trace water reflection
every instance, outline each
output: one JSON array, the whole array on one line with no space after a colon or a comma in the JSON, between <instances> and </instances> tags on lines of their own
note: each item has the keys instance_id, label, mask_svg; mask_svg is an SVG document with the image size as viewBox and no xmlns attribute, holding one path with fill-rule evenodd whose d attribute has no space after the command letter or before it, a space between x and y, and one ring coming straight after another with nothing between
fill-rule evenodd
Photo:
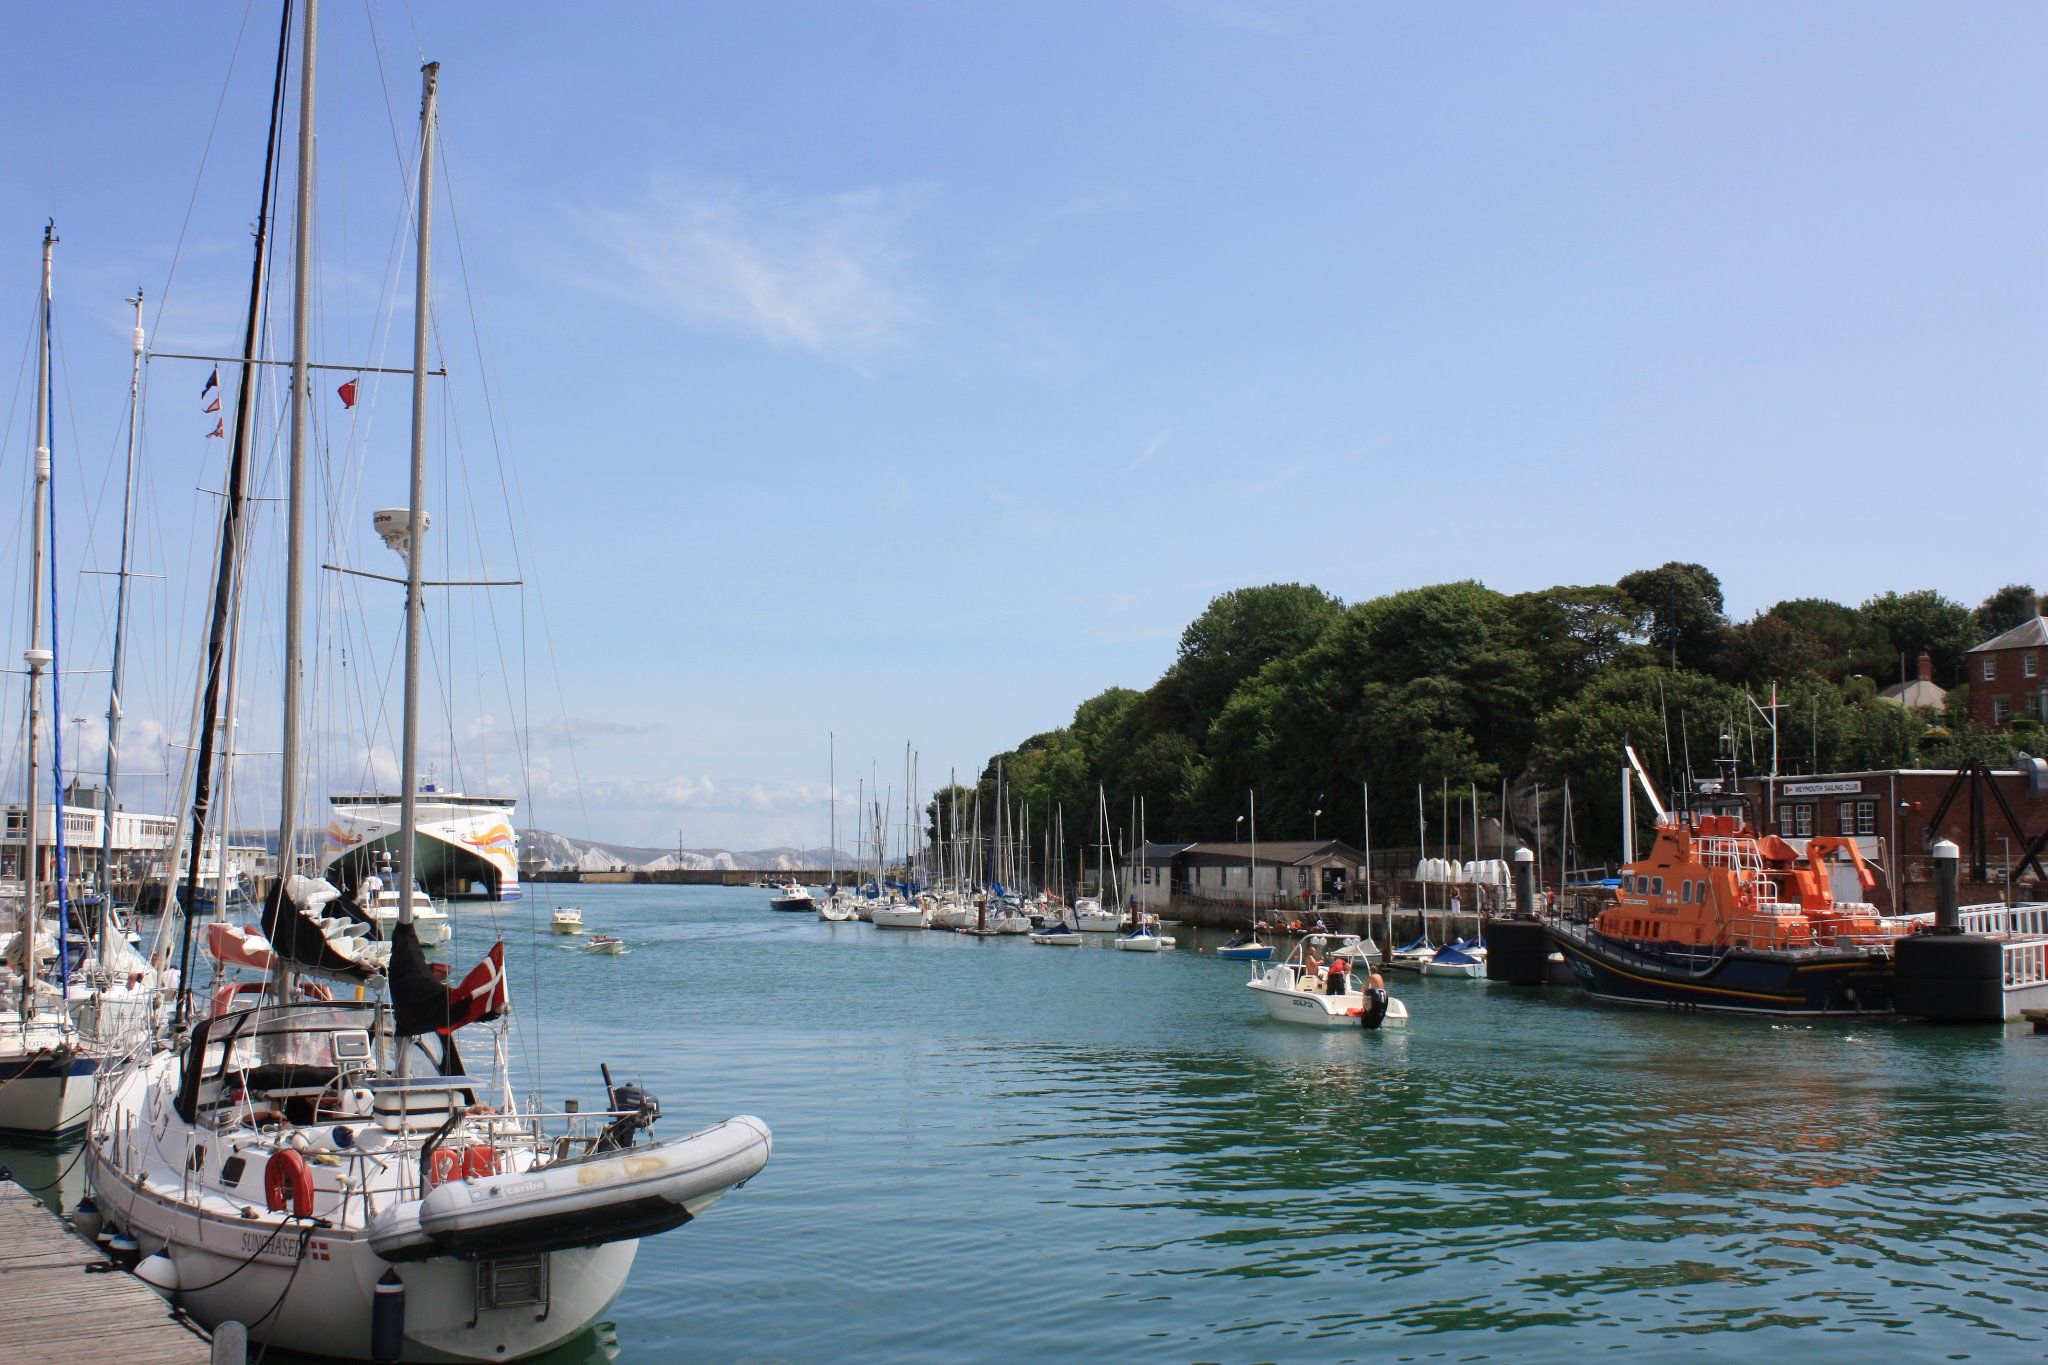
<instances>
[{"instance_id":1,"label":"water reflection","mask_svg":"<svg viewBox=\"0 0 2048 1365\"><path fill-rule=\"evenodd\" d=\"M1191 952L1139 955L831 925L766 912L764 892L576 887L590 929L625 936L629 957L597 958L539 934L509 941L517 1025L537 1057L522 1086L593 1099L599 1061L662 1096L665 1132L751 1111L776 1128L776 1159L762 1177L688 1227L647 1243L613 1315L626 1359L859 1356L942 1360L993 1354L1189 1358L1565 1355L1593 1349L1867 1351L1874 1333L1895 1353L2041 1351L2048 1299L2033 1273L2048 1245L2037 1193L2048 1170L2048 1046L1994 1031L1752 1023L1605 1009L1560 994L1399 979L1413 1024L1377 1034L1296 1029L1269 1021L1244 989L1246 966ZM595 1361L607 1348L596 1333L553 1360Z\"/></svg>"}]
</instances>

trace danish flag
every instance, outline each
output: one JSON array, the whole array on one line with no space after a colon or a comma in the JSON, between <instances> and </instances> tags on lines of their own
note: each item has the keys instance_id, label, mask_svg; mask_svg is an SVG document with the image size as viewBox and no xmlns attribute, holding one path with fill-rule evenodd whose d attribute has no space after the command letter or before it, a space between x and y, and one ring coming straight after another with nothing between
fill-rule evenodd
<instances>
[{"instance_id":1,"label":"danish flag","mask_svg":"<svg viewBox=\"0 0 2048 1365\"><path fill-rule=\"evenodd\" d=\"M449 1025L436 1031L445 1036L464 1025L496 1018L509 1003L509 990L503 962L503 940L493 946L482 962L467 975L449 994Z\"/></svg>"}]
</instances>

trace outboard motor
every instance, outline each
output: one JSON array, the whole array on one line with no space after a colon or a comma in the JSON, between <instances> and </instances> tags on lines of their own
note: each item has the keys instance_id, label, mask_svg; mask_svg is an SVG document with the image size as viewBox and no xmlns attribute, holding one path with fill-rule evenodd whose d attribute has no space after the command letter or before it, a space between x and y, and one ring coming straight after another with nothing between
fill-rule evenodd
<instances>
[{"instance_id":1,"label":"outboard motor","mask_svg":"<svg viewBox=\"0 0 2048 1365\"><path fill-rule=\"evenodd\" d=\"M1359 1016L1360 1025L1363 1029L1376 1030L1380 1028L1389 1008L1389 992L1383 987L1366 989L1364 1004Z\"/></svg>"},{"instance_id":2,"label":"outboard motor","mask_svg":"<svg viewBox=\"0 0 2048 1365\"><path fill-rule=\"evenodd\" d=\"M641 1130L650 1130L660 1115L659 1100L635 1084L614 1085L607 1065L600 1065L609 1097L609 1106L617 1115L600 1136L595 1147L599 1151L619 1150L633 1147Z\"/></svg>"}]
</instances>

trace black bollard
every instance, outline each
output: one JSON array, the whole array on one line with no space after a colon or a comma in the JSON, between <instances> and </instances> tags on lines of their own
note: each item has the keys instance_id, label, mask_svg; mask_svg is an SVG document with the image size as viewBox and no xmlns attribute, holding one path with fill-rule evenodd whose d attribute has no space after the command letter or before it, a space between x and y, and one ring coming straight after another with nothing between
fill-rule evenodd
<instances>
[{"instance_id":1,"label":"black bollard","mask_svg":"<svg viewBox=\"0 0 2048 1365\"><path fill-rule=\"evenodd\" d=\"M1931 849L1934 877L1934 927L1937 932L1948 934L1960 933L1959 898L1959 849L1952 841L1941 840Z\"/></svg>"}]
</instances>

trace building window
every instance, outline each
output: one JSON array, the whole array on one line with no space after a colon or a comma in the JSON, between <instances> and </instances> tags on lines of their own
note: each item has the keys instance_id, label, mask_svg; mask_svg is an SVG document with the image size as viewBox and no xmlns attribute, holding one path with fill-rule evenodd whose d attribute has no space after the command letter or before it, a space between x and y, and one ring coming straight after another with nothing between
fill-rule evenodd
<instances>
[{"instance_id":1,"label":"building window","mask_svg":"<svg viewBox=\"0 0 2048 1365\"><path fill-rule=\"evenodd\" d=\"M1844 836L1873 835L1877 834L1877 803L1873 800L1845 801L1839 803L1839 833Z\"/></svg>"},{"instance_id":2,"label":"building window","mask_svg":"<svg viewBox=\"0 0 2048 1365\"><path fill-rule=\"evenodd\" d=\"M1801 838L1812 837L1814 806L1810 803L1781 805L1778 810L1779 830L1782 837Z\"/></svg>"},{"instance_id":3,"label":"building window","mask_svg":"<svg viewBox=\"0 0 2048 1365\"><path fill-rule=\"evenodd\" d=\"M1982 660L1982 680L1988 682L1996 680L1996 657L1988 655Z\"/></svg>"},{"instance_id":4,"label":"building window","mask_svg":"<svg viewBox=\"0 0 2048 1365\"><path fill-rule=\"evenodd\" d=\"M2010 700L2004 697L1992 698L1991 707L1992 723L1997 726L2003 726L2009 723L2012 710Z\"/></svg>"},{"instance_id":5,"label":"building window","mask_svg":"<svg viewBox=\"0 0 2048 1365\"><path fill-rule=\"evenodd\" d=\"M2037 675L2036 655L2031 651L2021 656L2022 677L2032 678Z\"/></svg>"},{"instance_id":6,"label":"building window","mask_svg":"<svg viewBox=\"0 0 2048 1365\"><path fill-rule=\"evenodd\" d=\"M1298 887L1303 888L1307 886L1307 869L1300 869L1298 872Z\"/></svg>"}]
</instances>

